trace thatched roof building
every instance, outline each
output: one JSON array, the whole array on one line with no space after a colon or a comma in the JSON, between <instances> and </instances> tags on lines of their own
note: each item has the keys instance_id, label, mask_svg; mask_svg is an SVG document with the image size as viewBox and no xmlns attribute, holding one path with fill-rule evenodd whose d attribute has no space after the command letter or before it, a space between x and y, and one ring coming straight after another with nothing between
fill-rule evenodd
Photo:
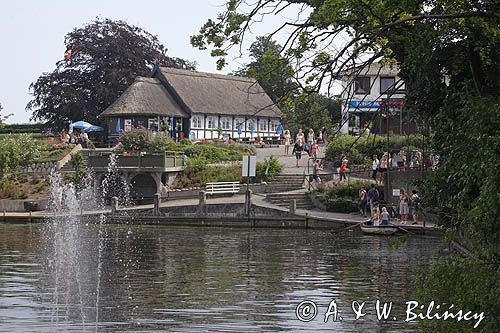
<instances>
[{"instance_id":1,"label":"thatched roof building","mask_svg":"<svg viewBox=\"0 0 500 333\"><path fill-rule=\"evenodd\" d=\"M154 70L151 78L138 77L132 85L110 106L98 117L106 119L109 135L116 138L122 130L129 130L135 127L143 127L155 131L160 130L160 123L173 123L170 119L173 114L175 121L174 129L169 128L169 132L196 138L214 138L213 131L220 130L232 137L252 137L257 135L264 136L275 136L280 116L280 111L256 80L242 77L199 72L162 67L158 67ZM126 126L122 127L122 118Z\"/></svg>"},{"instance_id":2,"label":"thatched roof building","mask_svg":"<svg viewBox=\"0 0 500 333\"><path fill-rule=\"evenodd\" d=\"M128 87L122 95L100 115L100 117L141 115L142 116L158 116L173 115L179 117L190 117L181 106L176 102L159 80L155 78L137 77L132 85Z\"/></svg>"}]
</instances>

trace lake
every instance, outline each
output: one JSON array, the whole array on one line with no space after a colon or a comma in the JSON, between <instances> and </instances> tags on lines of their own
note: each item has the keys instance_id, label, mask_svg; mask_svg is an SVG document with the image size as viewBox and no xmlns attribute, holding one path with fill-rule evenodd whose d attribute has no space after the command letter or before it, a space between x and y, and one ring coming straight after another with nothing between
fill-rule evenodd
<instances>
[{"instance_id":1,"label":"lake","mask_svg":"<svg viewBox=\"0 0 500 333\"><path fill-rule=\"evenodd\" d=\"M414 332L418 327L405 321L405 302L411 299L414 275L426 270L432 259L440 256L441 238L427 236L412 236L396 248L389 247L389 241L397 237L366 236L354 231L334 236L326 230L235 229L124 225L90 225L71 223L24 225L2 223L0 227L0 332L110 332L123 331L146 332L164 331L187 332L213 331L242 332L284 331L353 332ZM388 321L377 321L375 303L378 299L382 302L394 302ZM367 314L356 321L351 305L353 301L366 302L362 310ZM337 309L337 322L330 315L326 324L324 320L328 307ZM297 306L304 301L315 302L316 317L312 303L305 303L297 310Z\"/></svg>"}]
</instances>

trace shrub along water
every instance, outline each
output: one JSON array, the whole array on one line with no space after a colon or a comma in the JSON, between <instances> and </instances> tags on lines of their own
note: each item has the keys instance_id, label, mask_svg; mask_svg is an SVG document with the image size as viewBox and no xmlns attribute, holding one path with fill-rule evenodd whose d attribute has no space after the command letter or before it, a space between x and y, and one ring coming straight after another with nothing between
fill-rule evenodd
<instances>
[{"instance_id":1,"label":"shrub along water","mask_svg":"<svg viewBox=\"0 0 500 333\"><path fill-rule=\"evenodd\" d=\"M347 184L340 184L332 187L320 186L316 190L311 191L312 195L315 195L319 201L325 205L327 211L347 213L359 211L357 207L359 190L363 187L366 191L370 188L371 184L369 181L353 181ZM381 196L381 200L383 200L383 187L378 185L378 190Z\"/></svg>"}]
</instances>

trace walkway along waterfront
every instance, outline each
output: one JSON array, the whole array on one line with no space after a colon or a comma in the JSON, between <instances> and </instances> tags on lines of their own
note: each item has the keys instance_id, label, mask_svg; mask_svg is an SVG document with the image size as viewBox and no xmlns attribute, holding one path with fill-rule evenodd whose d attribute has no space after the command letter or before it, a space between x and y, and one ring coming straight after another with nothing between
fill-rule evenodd
<instances>
[{"instance_id":1,"label":"walkway along waterfront","mask_svg":"<svg viewBox=\"0 0 500 333\"><path fill-rule=\"evenodd\" d=\"M188 199L170 200L160 203L159 210L155 216L155 205L142 205L131 207L114 209L110 208L96 211L81 211L79 215L90 223L101 214L106 215L108 223L203 226L226 227L236 227L320 229L338 230L358 224L367 219L357 215L319 211L314 209L296 209L294 213L286 208L269 203L260 195L252 195L252 207L250 216L244 216L245 194L205 199L204 203L199 199ZM55 214L47 212L30 212L22 213L2 212L1 222L18 223L36 223L43 222ZM441 229L433 224L424 225L404 225L404 229L410 232L423 233L441 233ZM204 211L200 213L200 207L204 205Z\"/></svg>"}]
</instances>

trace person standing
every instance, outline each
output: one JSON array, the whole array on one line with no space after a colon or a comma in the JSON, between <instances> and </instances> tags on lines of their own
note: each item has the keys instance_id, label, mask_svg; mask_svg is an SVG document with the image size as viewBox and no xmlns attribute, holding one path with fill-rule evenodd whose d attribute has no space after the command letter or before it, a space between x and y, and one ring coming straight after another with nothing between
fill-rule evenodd
<instances>
[{"instance_id":1,"label":"person standing","mask_svg":"<svg viewBox=\"0 0 500 333\"><path fill-rule=\"evenodd\" d=\"M291 141L291 137L290 132L287 128L284 133L284 139L285 155L288 155L289 153L289 148Z\"/></svg>"},{"instance_id":2,"label":"person standing","mask_svg":"<svg viewBox=\"0 0 500 333\"><path fill-rule=\"evenodd\" d=\"M405 190L401 188L400 190L399 205L399 212L401 216L401 223L405 225L408 221L409 207L409 198Z\"/></svg>"},{"instance_id":3,"label":"person standing","mask_svg":"<svg viewBox=\"0 0 500 333\"><path fill-rule=\"evenodd\" d=\"M387 171L389 159L388 157L388 153L387 152L383 154L383 155L379 162L379 166L378 170L380 175L379 176L379 184L382 185L384 184L385 176L385 172Z\"/></svg>"},{"instance_id":4,"label":"person standing","mask_svg":"<svg viewBox=\"0 0 500 333\"><path fill-rule=\"evenodd\" d=\"M377 155L373 155L372 168L372 178L376 183L377 181L377 174L379 166L379 161Z\"/></svg>"},{"instance_id":5,"label":"person standing","mask_svg":"<svg viewBox=\"0 0 500 333\"><path fill-rule=\"evenodd\" d=\"M379 201L379 197L380 195L377 188L376 187L372 182L370 190L367 193L367 202L370 206L370 211L373 212L373 207L374 203Z\"/></svg>"},{"instance_id":6,"label":"person standing","mask_svg":"<svg viewBox=\"0 0 500 333\"><path fill-rule=\"evenodd\" d=\"M388 212L386 207L382 207L381 218L381 225L388 225L389 223L390 218L390 214Z\"/></svg>"},{"instance_id":7,"label":"person standing","mask_svg":"<svg viewBox=\"0 0 500 333\"><path fill-rule=\"evenodd\" d=\"M299 162L301 158L302 154L302 152L304 149L302 141L302 140L297 139L293 149L292 154L294 154L296 158L296 166L298 169L299 165Z\"/></svg>"},{"instance_id":8,"label":"person standing","mask_svg":"<svg viewBox=\"0 0 500 333\"><path fill-rule=\"evenodd\" d=\"M303 133L301 128L300 127L299 131L296 136L296 141L299 140L303 143L305 142L304 133Z\"/></svg>"},{"instance_id":9,"label":"person standing","mask_svg":"<svg viewBox=\"0 0 500 333\"><path fill-rule=\"evenodd\" d=\"M420 203L421 199L416 190L413 190L410 199L410 201L412 209L412 213L413 223L411 224L416 224L419 222L420 212Z\"/></svg>"},{"instance_id":10,"label":"person standing","mask_svg":"<svg viewBox=\"0 0 500 333\"><path fill-rule=\"evenodd\" d=\"M358 205L359 210L361 214L365 217L366 217L366 213L367 199L368 198L366 190L362 187L361 188L358 193L359 202Z\"/></svg>"}]
</instances>

